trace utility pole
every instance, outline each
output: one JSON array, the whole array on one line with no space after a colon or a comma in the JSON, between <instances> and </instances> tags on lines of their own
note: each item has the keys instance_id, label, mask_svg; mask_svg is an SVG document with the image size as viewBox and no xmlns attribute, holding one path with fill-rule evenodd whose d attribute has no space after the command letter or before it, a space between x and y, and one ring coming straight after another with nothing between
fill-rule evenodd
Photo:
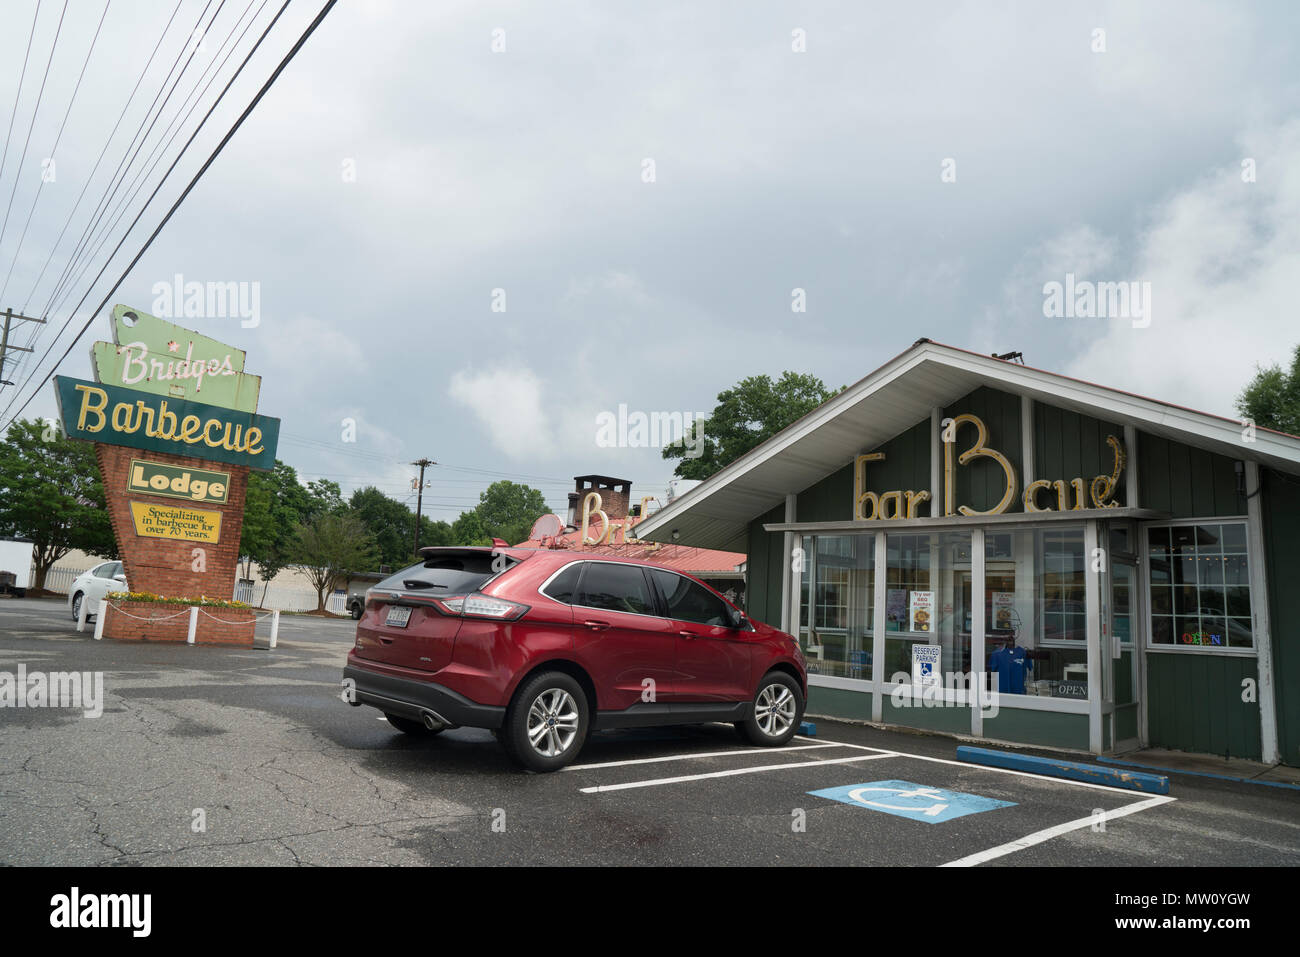
<instances>
[{"instance_id":1,"label":"utility pole","mask_svg":"<svg viewBox=\"0 0 1300 957\"><path fill-rule=\"evenodd\" d=\"M415 523L414 544L414 555L419 556L419 547L422 507L422 493L424 486L424 475L426 467L438 464L426 458L409 463L420 467L420 474L417 485L417 511Z\"/></svg>"},{"instance_id":2,"label":"utility pole","mask_svg":"<svg viewBox=\"0 0 1300 957\"><path fill-rule=\"evenodd\" d=\"M9 339L11 323L15 321L24 322L32 322L44 324L47 320L30 317L15 313L10 309L6 309L4 314L3 329L0 333L0 385L13 385L13 383L3 379L3 374L5 362L8 352L12 351L33 352L31 348L9 345Z\"/></svg>"}]
</instances>

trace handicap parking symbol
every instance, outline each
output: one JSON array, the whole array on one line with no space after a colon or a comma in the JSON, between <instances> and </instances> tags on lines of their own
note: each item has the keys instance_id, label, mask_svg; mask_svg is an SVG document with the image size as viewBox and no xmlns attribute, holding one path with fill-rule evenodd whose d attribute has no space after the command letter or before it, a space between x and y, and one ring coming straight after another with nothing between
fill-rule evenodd
<instances>
[{"instance_id":1,"label":"handicap parking symbol","mask_svg":"<svg viewBox=\"0 0 1300 957\"><path fill-rule=\"evenodd\" d=\"M898 780L885 780L812 791L809 794L848 804L929 823L939 823L966 815L1014 806L1015 803Z\"/></svg>"}]
</instances>

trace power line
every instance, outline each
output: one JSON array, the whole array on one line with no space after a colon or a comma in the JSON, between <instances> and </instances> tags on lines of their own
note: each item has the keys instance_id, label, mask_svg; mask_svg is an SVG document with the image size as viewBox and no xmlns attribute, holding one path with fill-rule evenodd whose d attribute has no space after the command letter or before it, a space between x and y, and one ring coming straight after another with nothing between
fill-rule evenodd
<instances>
[{"instance_id":1,"label":"power line","mask_svg":"<svg viewBox=\"0 0 1300 957\"><path fill-rule=\"evenodd\" d=\"M301 48L336 4L338 0L328 0L325 5L262 86L256 95L237 119L174 203L95 310L89 316L81 329L51 370L44 377L37 387L9 421L10 423L19 416L39 390L52 375L54 371L89 328L92 321L120 286L177 210L238 130ZM263 33L240 67L240 72L288 6L287 0L277 13L276 17ZM205 116L204 121L209 117L239 74L238 70L223 90L221 95ZM197 128L182 150L181 156L199 132ZM145 205L146 209L162 185L161 181ZM90 294L90 289L73 311L73 315ZM180 160L179 155L169 169L168 174L172 171ZM136 218L136 223L143 214L143 210ZM125 242L125 235L118 248ZM107 268L107 262L100 274Z\"/></svg>"},{"instance_id":2,"label":"power line","mask_svg":"<svg viewBox=\"0 0 1300 957\"><path fill-rule=\"evenodd\" d=\"M69 264L65 269L41 314L46 315L61 308L74 282L79 280L85 269L72 280L72 274L85 255L92 236L97 229L113 199L117 194L131 165L135 160L185 71L192 61L197 45L173 81L172 77L193 37L202 33L201 26L213 0L207 0L192 30L178 52L174 61L130 142L92 216L92 220L75 247ZM165 89L167 93L161 105L157 102ZM56 306L54 298L64 293ZM88 267L91 260L88 256L84 259ZM154 106L158 106L158 114L154 114ZM166 88L171 80L171 88Z\"/></svg>"},{"instance_id":3,"label":"power line","mask_svg":"<svg viewBox=\"0 0 1300 957\"><path fill-rule=\"evenodd\" d=\"M0 159L0 180L2 180L4 168L6 164L14 123L16 119L27 67L34 38L41 5L40 0L38 0L33 19L19 82L8 128L3 155ZM21 172L21 165L16 176Z\"/></svg>"},{"instance_id":4,"label":"power line","mask_svg":"<svg viewBox=\"0 0 1300 957\"><path fill-rule=\"evenodd\" d=\"M12 207L18 184L21 178L22 165L25 160L36 118L38 114L47 80L66 12L67 0L64 0L63 6L50 52L25 140L23 151L16 168L14 185L7 205L4 219L0 226L0 245L1 247Z\"/></svg>"},{"instance_id":5,"label":"power line","mask_svg":"<svg viewBox=\"0 0 1300 957\"><path fill-rule=\"evenodd\" d=\"M110 5L112 0L106 0L105 5L62 121L52 148L49 154L50 162L54 164L59 144L94 50ZM37 205L47 178L43 175L31 205L25 224L3 285L0 285L0 300L1 302L17 262Z\"/></svg>"},{"instance_id":6,"label":"power line","mask_svg":"<svg viewBox=\"0 0 1300 957\"><path fill-rule=\"evenodd\" d=\"M103 160L135 97L179 11L183 0L179 0L152 51L145 60L145 64L112 129L68 217L23 305L22 310L26 310L59 246Z\"/></svg>"}]
</instances>

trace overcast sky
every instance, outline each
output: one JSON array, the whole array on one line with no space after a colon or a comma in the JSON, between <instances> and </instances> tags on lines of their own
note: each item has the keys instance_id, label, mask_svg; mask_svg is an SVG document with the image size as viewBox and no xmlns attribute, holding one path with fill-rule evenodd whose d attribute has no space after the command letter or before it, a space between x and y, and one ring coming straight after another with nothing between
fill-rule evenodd
<instances>
[{"instance_id":1,"label":"overcast sky","mask_svg":"<svg viewBox=\"0 0 1300 957\"><path fill-rule=\"evenodd\" d=\"M110 300L149 310L160 280L259 283L258 325L225 316L180 322L248 350L247 370L263 376L260 411L283 420L279 456L309 478L334 477L346 490L372 483L413 505L411 459L434 458L425 510L451 520L493 479L509 476L541 488L557 510L574 473L606 473L634 480L634 495L662 493L673 467L653 449L599 448L594 423L602 410L709 412L718 393L749 374L809 371L835 387L855 381L923 336L983 352L1022 351L1029 364L1224 415L1258 363L1284 362L1300 337L1294 287L1300 268L1300 9L1295 3L520 3L340 2ZM156 56L150 56L176 3L112 1L56 151L53 146L104 6L100 0L69 2L29 139L25 142L63 0L36 0L6 0L0 8L0 132L9 143L0 179L0 210L12 202L0 244L0 304L40 315L91 212L202 11L221 10L144 147L146 157L235 26L259 15L176 140L106 244L35 341L40 356L88 289L92 290L39 373L51 367L177 194L321 5L294 1L97 284L91 281L145 197L280 2L184 0ZM1150 320L1045 317L1043 286L1070 273L1081 281L1150 283ZM89 343L112 337L106 308L58 370L90 379ZM109 148L59 247L54 245L107 140ZM54 415L53 387L46 384L24 414ZM35 364L30 358L4 377L25 383ZM792 289L806 290L806 313L792 312ZM343 442L347 418L357 421L356 442Z\"/></svg>"}]
</instances>

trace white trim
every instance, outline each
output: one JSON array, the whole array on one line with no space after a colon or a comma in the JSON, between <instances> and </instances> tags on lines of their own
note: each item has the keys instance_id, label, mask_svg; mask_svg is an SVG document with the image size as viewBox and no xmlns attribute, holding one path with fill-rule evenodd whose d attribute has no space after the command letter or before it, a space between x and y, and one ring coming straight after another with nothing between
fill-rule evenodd
<instances>
[{"instance_id":1,"label":"white trim","mask_svg":"<svg viewBox=\"0 0 1300 957\"><path fill-rule=\"evenodd\" d=\"M1247 551L1253 621L1253 644L1257 659L1257 698L1260 712L1261 734L1261 757L1264 763L1273 764L1279 761L1275 697L1275 686L1272 657L1266 561L1261 508L1259 497L1262 490L1261 479L1257 463L1246 461L1245 468L1248 513L1247 530ZM1249 495L1252 485L1255 490L1254 496Z\"/></svg>"},{"instance_id":2,"label":"white trim","mask_svg":"<svg viewBox=\"0 0 1300 957\"><path fill-rule=\"evenodd\" d=\"M983 528L974 528L970 532L972 620L971 624L970 683L974 687L977 675L980 682L988 679L984 671L985 653L985 534ZM983 738L983 713L976 700L970 710L971 734Z\"/></svg>"},{"instance_id":3,"label":"white trim","mask_svg":"<svg viewBox=\"0 0 1300 957\"><path fill-rule=\"evenodd\" d=\"M872 705L873 720L880 723L883 719L884 686L887 678L884 674L886 651L886 626L887 568L888 558L887 539L885 533L877 533L874 542L873 579L873 612L872 673L874 689Z\"/></svg>"},{"instance_id":4,"label":"white trim","mask_svg":"<svg viewBox=\"0 0 1300 957\"><path fill-rule=\"evenodd\" d=\"M875 680L859 679L836 675L817 674L809 672L808 677L809 686L825 687L864 693L871 693L877 690Z\"/></svg>"},{"instance_id":5,"label":"white trim","mask_svg":"<svg viewBox=\"0 0 1300 957\"><path fill-rule=\"evenodd\" d=\"M1090 709L1090 701L1086 699L1077 699L1046 696L999 694L998 705L1000 710L1009 708L1023 710L1041 711L1068 714L1088 714Z\"/></svg>"},{"instance_id":6,"label":"white trim","mask_svg":"<svg viewBox=\"0 0 1300 957\"><path fill-rule=\"evenodd\" d=\"M1102 717L1101 646L1100 624L1102 583L1099 579L1099 573L1092 570L1093 555L1098 546L1098 525L1096 521L1087 521L1084 531L1084 539L1086 630L1089 720L1089 750L1095 754L1103 753Z\"/></svg>"}]
</instances>

